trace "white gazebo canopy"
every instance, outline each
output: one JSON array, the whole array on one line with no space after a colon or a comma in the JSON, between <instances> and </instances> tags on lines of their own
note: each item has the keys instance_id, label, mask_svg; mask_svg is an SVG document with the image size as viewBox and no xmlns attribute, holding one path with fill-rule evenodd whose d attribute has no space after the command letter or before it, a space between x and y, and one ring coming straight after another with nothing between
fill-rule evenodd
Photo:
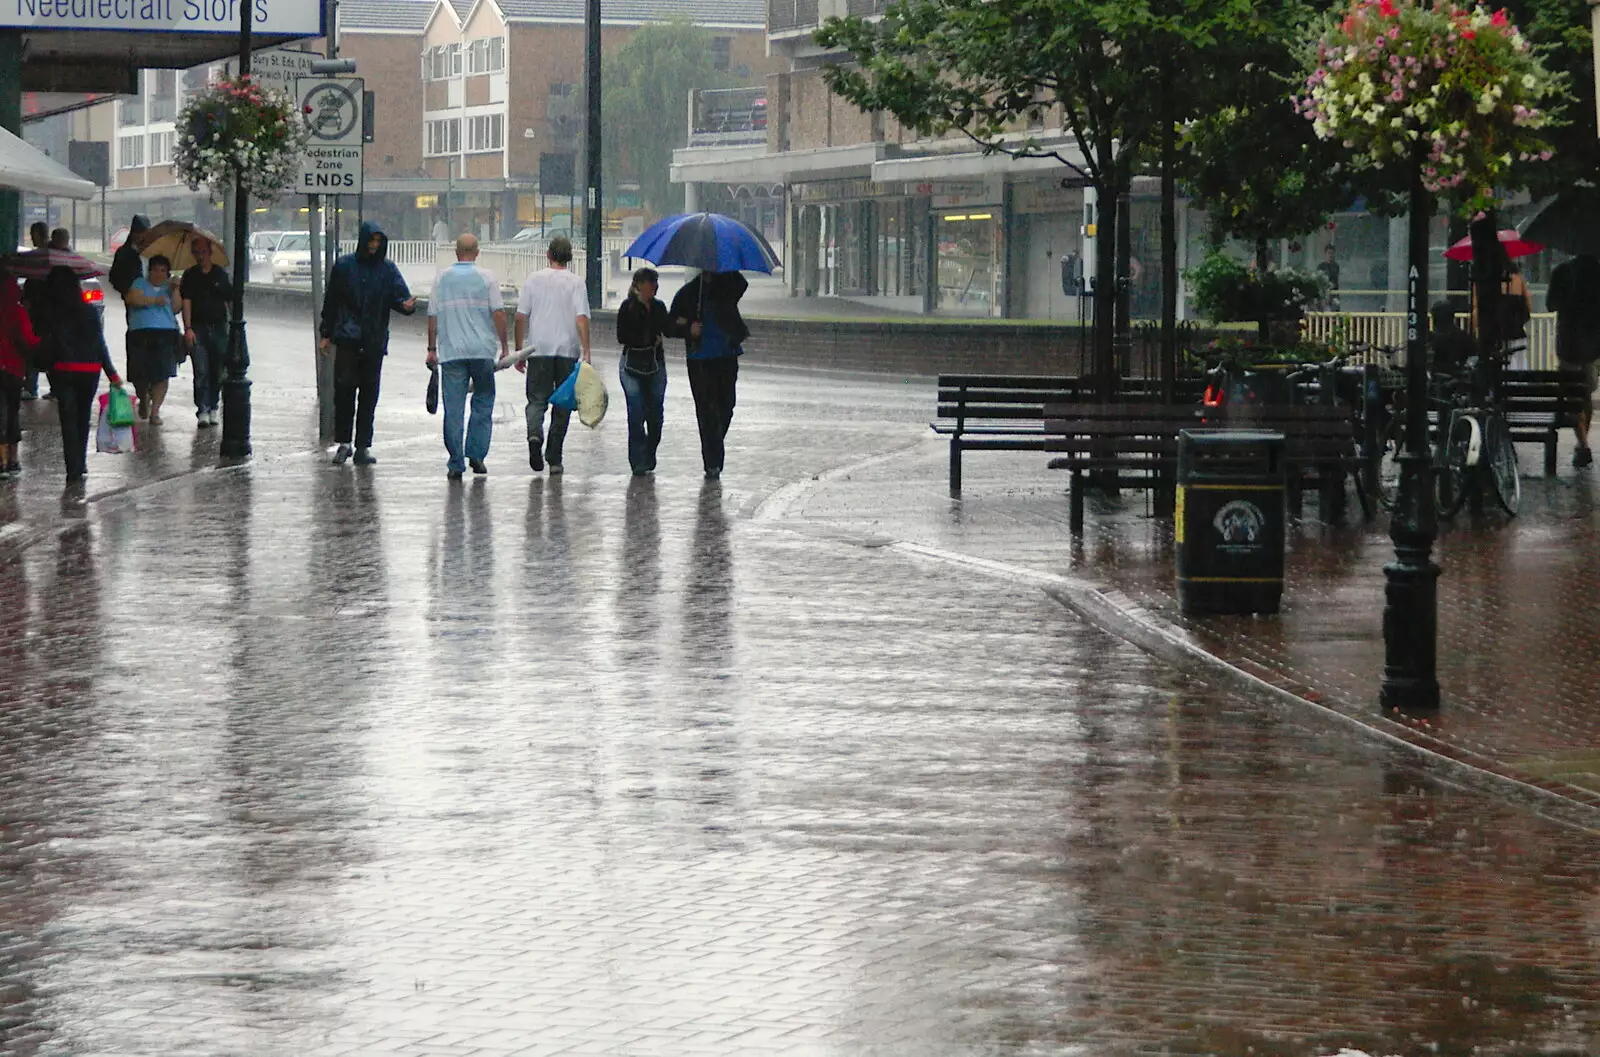
<instances>
[{"instance_id":1,"label":"white gazebo canopy","mask_svg":"<svg viewBox=\"0 0 1600 1057\"><path fill-rule=\"evenodd\" d=\"M66 167L42 153L8 130L0 127L0 187L51 196L87 200L97 196L99 189L95 184L74 174Z\"/></svg>"}]
</instances>

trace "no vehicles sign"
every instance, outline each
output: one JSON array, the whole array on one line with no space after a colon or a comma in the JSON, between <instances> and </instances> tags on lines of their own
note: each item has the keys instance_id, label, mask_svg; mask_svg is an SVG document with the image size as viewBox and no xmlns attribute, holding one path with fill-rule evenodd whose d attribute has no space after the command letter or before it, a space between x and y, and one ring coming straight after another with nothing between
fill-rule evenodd
<instances>
[{"instance_id":1,"label":"no vehicles sign","mask_svg":"<svg viewBox=\"0 0 1600 1057\"><path fill-rule=\"evenodd\" d=\"M364 81L360 78L301 77L296 79L296 95L311 134L302 159L298 191L307 194L361 194L363 179L362 104Z\"/></svg>"}]
</instances>

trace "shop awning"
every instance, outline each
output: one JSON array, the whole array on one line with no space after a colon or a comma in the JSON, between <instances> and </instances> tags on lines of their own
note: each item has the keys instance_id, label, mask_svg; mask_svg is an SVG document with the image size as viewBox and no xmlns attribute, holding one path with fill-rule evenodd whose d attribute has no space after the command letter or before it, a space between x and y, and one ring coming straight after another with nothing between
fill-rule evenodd
<instances>
[{"instance_id":1,"label":"shop awning","mask_svg":"<svg viewBox=\"0 0 1600 1057\"><path fill-rule=\"evenodd\" d=\"M100 192L96 185L75 175L65 166L55 161L7 130L0 128L0 187L57 197L85 200L95 197Z\"/></svg>"}]
</instances>

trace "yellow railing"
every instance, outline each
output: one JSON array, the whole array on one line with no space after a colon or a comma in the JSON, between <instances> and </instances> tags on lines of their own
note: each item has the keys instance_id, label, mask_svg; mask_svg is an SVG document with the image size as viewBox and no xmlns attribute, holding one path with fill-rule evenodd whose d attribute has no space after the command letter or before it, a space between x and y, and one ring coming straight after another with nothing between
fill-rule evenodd
<instances>
[{"instance_id":1,"label":"yellow railing","mask_svg":"<svg viewBox=\"0 0 1600 1057\"><path fill-rule=\"evenodd\" d=\"M1367 345L1372 351L1366 358L1374 362L1398 365L1405 363L1405 334L1406 312L1309 312L1305 316L1304 332L1307 339L1319 341L1343 340ZM1554 370L1557 366L1555 354L1555 313L1533 314L1528 327L1529 347L1529 369ZM1466 327L1470 321L1467 315L1457 315L1457 324ZM1385 348L1396 350L1392 360L1378 352Z\"/></svg>"}]
</instances>

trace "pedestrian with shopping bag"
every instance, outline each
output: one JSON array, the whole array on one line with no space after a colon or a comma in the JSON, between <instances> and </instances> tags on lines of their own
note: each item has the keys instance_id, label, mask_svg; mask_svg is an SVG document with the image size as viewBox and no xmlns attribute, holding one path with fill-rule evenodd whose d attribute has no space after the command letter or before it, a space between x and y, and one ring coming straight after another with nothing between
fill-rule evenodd
<instances>
[{"instance_id":1,"label":"pedestrian with shopping bag","mask_svg":"<svg viewBox=\"0 0 1600 1057\"><path fill-rule=\"evenodd\" d=\"M332 464L341 466L353 456L356 465L374 465L378 460L370 453L383 364L388 348L390 314L394 311L411 316L417 304L397 266L387 259L388 238L378 224L369 220L361 225L356 251L340 257L332 269L321 312L319 351L325 354L332 345L335 357L335 438L337 445Z\"/></svg>"},{"instance_id":2,"label":"pedestrian with shopping bag","mask_svg":"<svg viewBox=\"0 0 1600 1057\"><path fill-rule=\"evenodd\" d=\"M479 241L472 234L463 234L456 239L456 264L442 273L436 283L428 306L428 365L438 370L444 421L444 442L448 454L447 477L460 481L468 465L479 476L489 473L485 461L490 447L496 394L495 375L496 358L509 355L507 320L497 277L477 264ZM472 395L470 420L464 420L469 387Z\"/></svg>"},{"instance_id":3,"label":"pedestrian with shopping bag","mask_svg":"<svg viewBox=\"0 0 1600 1057\"><path fill-rule=\"evenodd\" d=\"M137 417L155 425L161 425L160 409L167 395L170 379L177 374L177 347L180 334L177 312L181 310L182 299L177 283L172 279L169 259L158 254L148 261L148 274L135 279L124 294L127 311L127 377L134 387L138 398Z\"/></svg>"},{"instance_id":4,"label":"pedestrian with shopping bag","mask_svg":"<svg viewBox=\"0 0 1600 1057\"><path fill-rule=\"evenodd\" d=\"M645 476L655 472L664 419L664 401L667 385L664 337L681 335L664 303L656 297L659 286L659 273L653 268L640 268L635 272L627 301L617 311L617 338L622 349L619 367L619 380L627 407L629 463L634 476Z\"/></svg>"},{"instance_id":5,"label":"pedestrian with shopping bag","mask_svg":"<svg viewBox=\"0 0 1600 1057\"><path fill-rule=\"evenodd\" d=\"M538 473L548 465L551 475L563 473L563 449L572 411L551 404L551 396L578 368L578 363L591 360L589 324L590 309L585 280L570 270L574 250L568 237L558 236L551 240L547 252L548 268L530 274L521 290L515 322L516 347L530 355L515 368L526 375L526 422L530 469ZM549 413L548 440L545 435L545 416Z\"/></svg>"},{"instance_id":6,"label":"pedestrian with shopping bag","mask_svg":"<svg viewBox=\"0 0 1600 1057\"><path fill-rule=\"evenodd\" d=\"M725 462L725 438L730 427L736 403L736 388L743 343L750 334L737 305L748 288L748 282L740 272L702 272L679 290L669 312L676 326L686 334L687 371L696 409L706 480L719 480Z\"/></svg>"},{"instance_id":7,"label":"pedestrian with shopping bag","mask_svg":"<svg viewBox=\"0 0 1600 1057\"><path fill-rule=\"evenodd\" d=\"M0 477L14 477L21 472L19 449L22 434L20 413L22 393L29 370L30 361L38 342L27 311L23 305L15 275L7 268L0 266Z\"/></svg>"},{"instance_id":8,"label":"pedestrian with shopping bag","mask_svg":"<svg viewBox=\"0 0 1600 1057\"><path fill-rule=\"evenodd\" d=\"M52 390L56 395L67 479L70 484L82 481L87 475L87 452L91 415L102 371L114 387L121 388L121 380L111 359L98 317L92 307L83 301L78 280L70 267L56 266L48 273L42 295L49 327L42 337L43 362L47 364Z\"/></svg>"}]
</instances>

